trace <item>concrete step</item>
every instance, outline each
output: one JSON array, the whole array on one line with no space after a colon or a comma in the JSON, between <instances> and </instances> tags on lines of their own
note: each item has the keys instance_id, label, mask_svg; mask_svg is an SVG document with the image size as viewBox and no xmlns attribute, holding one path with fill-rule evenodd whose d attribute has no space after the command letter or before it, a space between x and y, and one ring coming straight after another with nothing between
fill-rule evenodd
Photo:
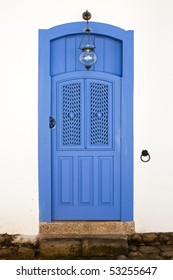
<instances>
[{"instance_id":1,"label":"concrete step","mask_svg":"<svg viewBox=\"0 0 173 280\"><path fill-rule=\"evenodd\" d=\"M81 258L97 259L101 258L106 259L116 259L117 256L122 255L128 255L128 250L127 235L48 235L50 236L43 235L39 235L39 254L41 259L83 259Z\"/></svg>"}]
</instances>

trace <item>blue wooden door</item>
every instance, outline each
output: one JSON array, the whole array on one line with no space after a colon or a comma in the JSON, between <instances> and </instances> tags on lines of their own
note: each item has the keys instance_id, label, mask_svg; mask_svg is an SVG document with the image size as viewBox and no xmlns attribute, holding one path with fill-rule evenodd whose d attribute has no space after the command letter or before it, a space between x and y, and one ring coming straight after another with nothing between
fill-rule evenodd
<instances>
[{"instance_id":1,"label":"blue wooden door","mask_svg":"<svg viewBox=\"0 0 173 280\"><path fill-rule=\"evenodd\" d=\"M51 150L52 162L52 220L120 220L120 78L116 77L112 75L108 75L109 79L106 80L98 77L90 78L79 76L77 77L64 79L60 76L56 76L52 78L52 114L56 121L56 126L51 130L52 152Z\"/></svg>"},{"instance_id":2,"label":"blue wooden door","mask_svg":"<svg viewBox=\"0 0 173 280\"><path fill-rule=\"evenodd\" d=\"M107 24L91 22L96 45L97 62L88 72L78 59L81 51L78 47L83 36L84 22L74 22L39 31L39 137L39 190L40 222L50 222L54 220L110 220L133 221L133 215L133 31L123 29ZM49 129L49 121L51 115L56 121L55 127Z\"/></svg>"}]
</instances>

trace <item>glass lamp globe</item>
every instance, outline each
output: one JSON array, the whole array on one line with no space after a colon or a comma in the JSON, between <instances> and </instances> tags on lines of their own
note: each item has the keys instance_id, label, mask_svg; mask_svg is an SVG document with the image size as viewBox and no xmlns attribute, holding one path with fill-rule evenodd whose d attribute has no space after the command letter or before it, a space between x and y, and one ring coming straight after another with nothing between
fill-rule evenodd
<instances>
[{"instance_id":1,"label":"glass lamp globe","mask_svg":"<svg viewBox=\"0 0 173 280\"><path fill-rule=\"evenodd\" d=\"M87 70L89 70L92 64L96 63L97 59L97 57L95 53L91 50L87 49L82 49L85 50L81 53L79 58L81 62L82 63L84 64Z\"/></svg>"}]
</instances>

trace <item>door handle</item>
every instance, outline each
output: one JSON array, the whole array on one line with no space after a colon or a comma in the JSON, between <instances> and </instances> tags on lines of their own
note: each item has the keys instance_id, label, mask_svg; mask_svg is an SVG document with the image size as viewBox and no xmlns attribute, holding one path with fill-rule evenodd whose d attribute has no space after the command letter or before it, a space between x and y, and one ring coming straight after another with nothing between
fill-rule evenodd
<instances>
[{"instance_id":1,"label":"door handle","mask_svg":"<svg viewBox=\"0 0 173 280\"><path fill-rule=\"evenodd\" d=\"M49 128L53 129L52 128L56 125L56 120L51 116L49 118Z\"/></svg>"}]
</instances>

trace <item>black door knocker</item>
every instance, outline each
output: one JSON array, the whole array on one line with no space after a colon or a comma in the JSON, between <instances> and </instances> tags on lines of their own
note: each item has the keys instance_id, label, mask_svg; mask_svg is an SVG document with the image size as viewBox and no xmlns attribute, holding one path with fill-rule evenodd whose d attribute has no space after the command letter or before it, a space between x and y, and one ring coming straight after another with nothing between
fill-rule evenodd
<instances>
[{"instance_id":1,"label":"black door knocker","mask_svg":"<svg viewBox=\"0 0 173 280\"><path fill-rule=\"evenodd\" d=\"M147 150L142 150L141 156L140 157L141 161L145 162L149 162L150 159L150 155Z\"/></svg>"}]
</instances>

